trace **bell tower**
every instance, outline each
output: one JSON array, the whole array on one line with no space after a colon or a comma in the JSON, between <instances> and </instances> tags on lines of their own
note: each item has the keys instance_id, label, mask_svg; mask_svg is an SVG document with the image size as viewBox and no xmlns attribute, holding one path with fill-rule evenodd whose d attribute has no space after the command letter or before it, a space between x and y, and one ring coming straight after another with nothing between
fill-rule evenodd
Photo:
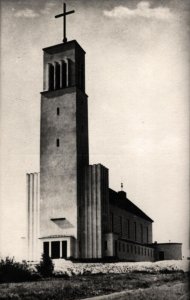
<instances>
[{"instance_id":1,"label":"bell tower","mask_svg":"<svg viewBox=\"0 0 190 300\"><path fill-rule=\"evenodd\" d=\"M84 193L84 171L89 162L88 137L88 111L87 96L85 93L85 52L75 40L67 42L42 49L44 53L43 70L43 91L41 94L41 119L40 142L40 236L42 243L42 252L47 252L52 258L65 257L76 257L80 256L79 250L80 240L80 212L83 205Z\"/></svg>"}]
</instances>

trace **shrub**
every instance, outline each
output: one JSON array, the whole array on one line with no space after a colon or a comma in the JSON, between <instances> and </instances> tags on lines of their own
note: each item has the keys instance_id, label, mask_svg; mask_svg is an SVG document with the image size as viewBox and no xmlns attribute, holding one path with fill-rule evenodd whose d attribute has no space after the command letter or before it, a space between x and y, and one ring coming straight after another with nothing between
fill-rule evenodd
<instances>
[{"instance_id":1,"label":"shrub","mask_svg":"<svg viewBox=\"0 0 190 300\"><path fill-rule=\"evenodd\" d=\"M38 265L36 267L39 273L44 277L51 277L53 274L54 269L54 265L51 258L46 254L42 254L42 259Z\"/></svg>"},{"instance_id":2,"label":"shrub","mask_svg":"<svg viewBox=\"0 0 190 300\"><path fill-rule=\"evenodd\" d=\"M26 261L24 261L21 263L15 261L14 258L12 258L6 257L5 260L1 259L0 262L0 283L17 282L27 281L31 281L37 279L37 274L36 274L30 270L28 265L27 265Z\"/></svg>"}]
</instances>

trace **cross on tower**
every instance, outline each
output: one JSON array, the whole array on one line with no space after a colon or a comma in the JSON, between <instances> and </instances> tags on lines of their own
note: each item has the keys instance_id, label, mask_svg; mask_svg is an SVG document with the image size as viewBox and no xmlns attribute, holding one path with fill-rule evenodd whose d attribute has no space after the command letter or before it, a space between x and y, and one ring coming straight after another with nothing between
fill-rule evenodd
<instances>
[{"instance_id":1,"label":"cross on tower","mask_svg":"<svg viewBox=\"0 0 190 300\"><path fill-rule=\"evenodd\" d=\"M75 12L74 10L70 11L66 11L66 3L64 3L63 6L63 13L55 16L55 18L63 17L63 41L64 43L67 42L66 31L66 15L71 14Z\"/></svg>"}]
</instances>

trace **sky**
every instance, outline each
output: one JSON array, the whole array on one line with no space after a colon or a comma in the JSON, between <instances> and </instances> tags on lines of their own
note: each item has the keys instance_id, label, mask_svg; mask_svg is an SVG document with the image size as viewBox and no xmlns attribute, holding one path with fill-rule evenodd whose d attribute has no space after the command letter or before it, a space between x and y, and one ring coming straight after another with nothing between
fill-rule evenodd
<instances>
[{"instance_id":1,"label":"sky","mask_svg":"<svg viewBox=\"0 0 190 300\"><path fill-rule=\"evenodd\" d=\"M86 92L89 97L89 137L90 163L100 163L109 168L110 187L118 191L122 182L129 198L154 220L153 227L153 240L161 242L183 242L183 256L188 256L189 216L189 128L188 124L189 116L189 1L165 0L138 1L134 0L93 0L89 1L79 0L67 0L67 9L76 11L67 17L67 34L68 40L76 39L86 52ZM0 194L0 255L22 256L26 236L26 173L39 172L40 94L43 82L42 73L43 53L42 48L62 42L62 20L53 17L62 12L62 1L58 0L1 0L1 85L0 120L1 132L0 157L1 161Z\"/></svg>"}]
</instances>

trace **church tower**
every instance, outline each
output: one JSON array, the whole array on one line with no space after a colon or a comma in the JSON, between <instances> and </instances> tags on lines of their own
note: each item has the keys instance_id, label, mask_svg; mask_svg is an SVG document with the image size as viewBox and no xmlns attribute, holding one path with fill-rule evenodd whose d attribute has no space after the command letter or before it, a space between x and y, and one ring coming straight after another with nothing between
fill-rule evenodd
<instances>
[{"instance_id":1,"label":"church tower","mask_svg":"<svg viewBox=\"0 0 190 300\"><path fill-rule=\"evenodd\" d=\"M84 197L84 184L85 168L89 163L88 136L88 109L87 96L85 93L85 52L75 40L67 42L42 49L44 52L43 73L44 82L41 96L41 120L40 143L40 238L42 241L42 252L48 253L52 258L65 257L79 257L80 231L80 215Z\"/></svg>"}]
</instances>

